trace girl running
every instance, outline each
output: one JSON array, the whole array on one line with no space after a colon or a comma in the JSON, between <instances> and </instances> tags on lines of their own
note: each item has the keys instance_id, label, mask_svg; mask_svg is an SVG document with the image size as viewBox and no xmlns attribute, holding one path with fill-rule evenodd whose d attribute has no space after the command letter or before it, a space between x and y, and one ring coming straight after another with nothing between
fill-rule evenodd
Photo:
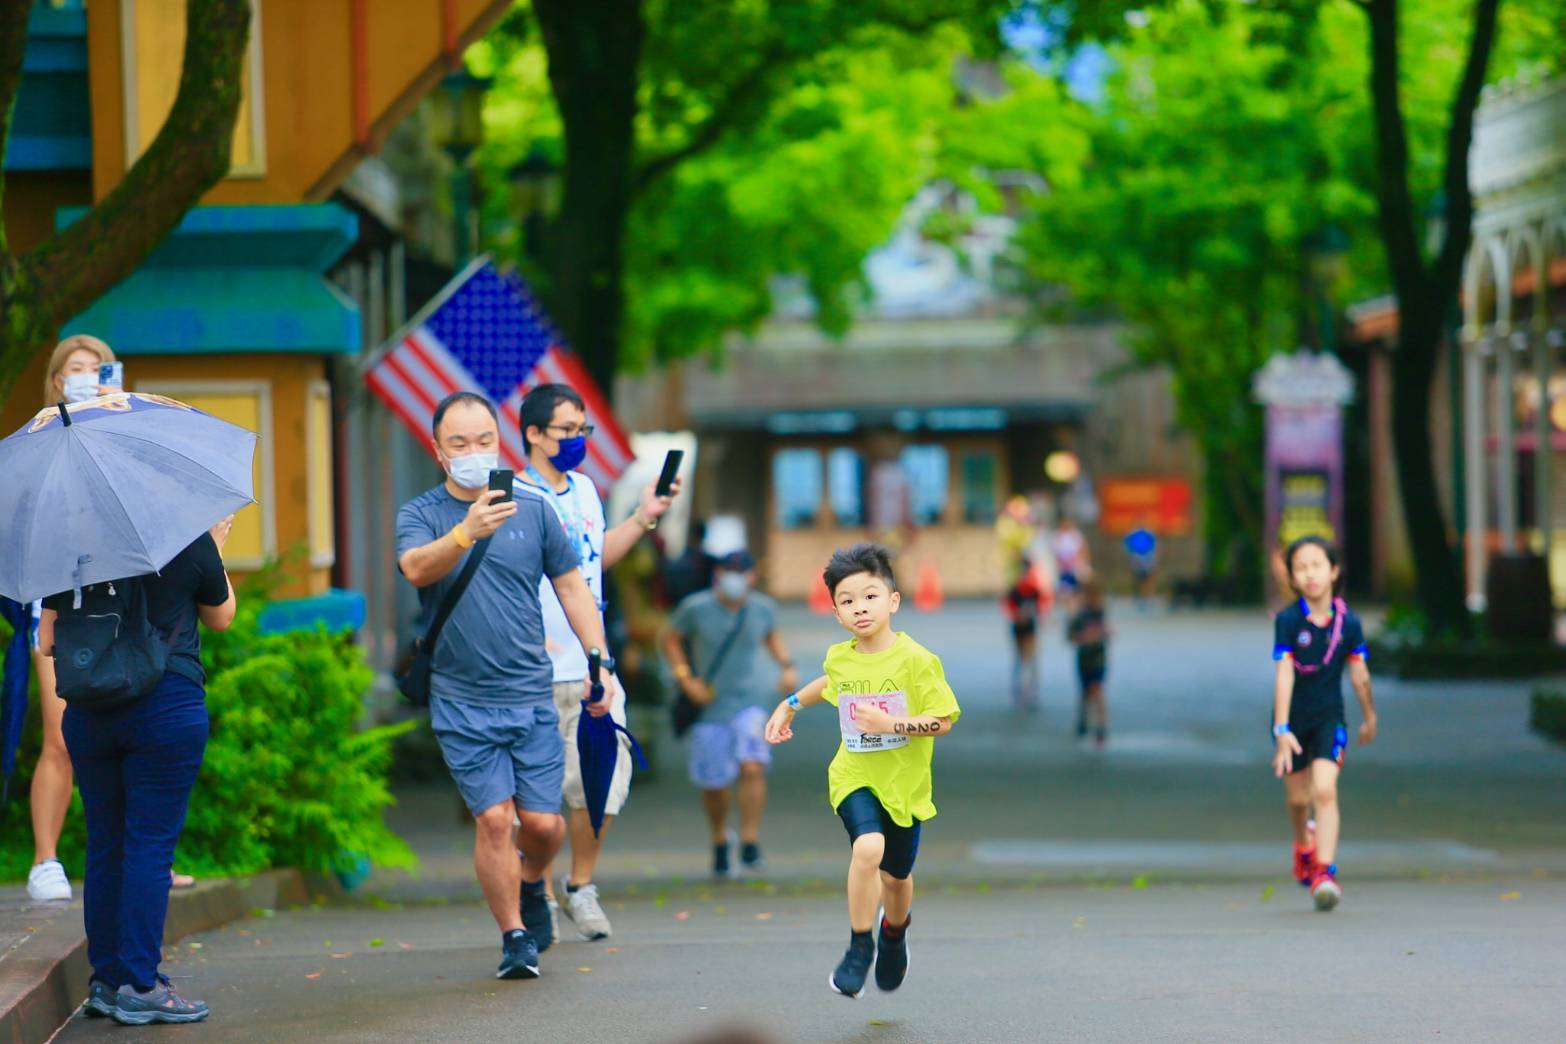
<instances>
[{"instance_id":1,"label":"girl running","mask_svg":"<svg viewBox=\"0 0 1566 1044\"><path fill-rule=\"evenodd\" d=\"M1341 579L1336 551L1321 537L1307 536L1290 543L1283 556L1289 580L1298 600L1284 607L1275 618L1274 659L1277 663L1272 727L1276 745L1273 767L1275 776L1284 779L1287 807L1294 835L1293 862L1295 878L1311 892L1317 911L1331 911L1342 897L1335 860L1341 826L1336 787L1348 741L1342 687L1345 665L1364 717L1357 737L1362 745L1374 741L1377 725L1361 621L1336 594Z\"/></svg>"}]
</instances>

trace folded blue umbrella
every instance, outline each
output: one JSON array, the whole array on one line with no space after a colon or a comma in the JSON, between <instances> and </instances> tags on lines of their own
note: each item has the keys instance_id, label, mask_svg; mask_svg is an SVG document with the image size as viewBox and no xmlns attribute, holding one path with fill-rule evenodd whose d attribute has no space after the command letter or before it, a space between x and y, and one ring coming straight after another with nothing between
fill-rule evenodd
<instances>
[{"instance_id":1,"label":"folded blue umbrella","mask_svg":"<svg viewBox=\"0 0 1566 1044\"><path fill-rule=\"evenodd\" d=\"M9 801L9 785L14 769L27 709L30 656L29 633L32 623L30 606L0 596L0 616L13 628L13 634L4 651L4 666L0 678L0 807L4 807Z\"/></svg>"},{"instance_id":2,"label":"folded blue umbrella","mask_svg":"<svg viewBox=\"0 0 1566 1044\"><path fill-rule=\"evenodd\" d=\"M601 681L601 652L594 648L589 655L590 687L588 697L582 701L582 710L577 727L577 748L586 805L595 837L600 835L619 753L621 733L628 739L636 765L644 770L648 767L640 746L630 732L609 714L596 717L587 712L589 705L604 698L605 691Z\"/></svg>"},{"instance_id":3,"label":"folded blue umbrella","mask_svg":"<svg viewBox=\"0 0 1566 1044\"><path fill-rule=\"evenodd\" d=\"M0 520L0 594L23 603L95 583L155 573L222 518L253 502L253 463L256 435L170 398L139 393L118 393L75 404L49 407L0 444Z\"/></svg>"}]
</instances>

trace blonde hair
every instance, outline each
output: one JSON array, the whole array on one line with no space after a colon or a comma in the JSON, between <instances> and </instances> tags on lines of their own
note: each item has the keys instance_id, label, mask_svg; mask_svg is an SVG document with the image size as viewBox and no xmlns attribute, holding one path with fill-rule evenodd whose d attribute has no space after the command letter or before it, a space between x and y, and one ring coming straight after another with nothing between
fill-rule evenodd
<instances>
[{"instance_id":1,"label":"blonde hair","mask_svg":"<svg viewBox=\"0 0 1566 1044\"><path fill-rule=\"evenodd\" d=\"M84 350L96 354L101 364L117 361L113 350L108 344L96 337L85 334L77 334L62 340L52 351L46 373L44 401L46 406L54 403L60 394L55 387L55 380L62 373L69 358L74 352Z\"/></svg>"}]
</instances>

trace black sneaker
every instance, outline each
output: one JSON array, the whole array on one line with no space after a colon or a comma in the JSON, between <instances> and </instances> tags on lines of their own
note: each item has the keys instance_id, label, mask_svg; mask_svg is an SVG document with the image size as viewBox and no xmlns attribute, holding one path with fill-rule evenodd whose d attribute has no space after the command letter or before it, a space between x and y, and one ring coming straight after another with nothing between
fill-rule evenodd
<instances>
[{"instance_id":1,"label":"black sneaker","mask_svg":"<svg viewBox=\"0 0 1566 1044\"><path fill-rule=\"evenodd\" d=\"M514 930L503 937L503 956L497 971L497 979L534 979L540 977L538 948L531 933L525 930Z\"/></svg>"},{"instance_id":2,"label":"black sneaker","mask_svg":"<svg viewBox=\"0 0 1566 1044\"><path fill-rule=\"evenodd\" d=\"M832 990L851 999L857 999L862 996L871 964L875 956L875 944L870 932L852 933L850 945L841 961L829 979L829 985Z\"/></svg>"},{"instance_id":3,"label":"black sneaker","mask_svg":"<svg viewBox=\"0 0 1566 1044\"><path fill-rule=\"evenodd\" d=\"M713 845L713 877L720 880L726 880L732 876L730 858L731 846L726 840L723 844Z\"/></svg>"},{"instance_id":4,"label":"black sneaker","mask_svg":"<svg viewBox=\"0 0 1566 1044\"><path fill-rule=\"evenodd\" d=\"M116 989L94 977L90 982L90 993L84 1007L84 1016L90 1018L111 1017L117 1005Z\"/></svg>"},{"instance_id":5,"label":"black sneaker","mask_svg":"<svg viewBox=\"0 0 1566 1044\"><path fill-rule=\"evenodd\" d=\"M741 872L747 875L754 876L765 874L766 866L759 843L747 842L741 845Z\"/></svg>"},{"instance_id":6,"label":"black sneaker","mask_svg":"<svg viewBox=\"0 0 1566 1044\"><path fill-rule=\"evenodd\" d=\"M121 986L115 995L116 1005L110 1016L121 1025L145 1025L153 1023L192 1023L205 1020L210 1014L208 1005L201 1001L186 1001L176 993L167 977L160 975L152 991L142 992L128 984Z\"/></svg>"},{"instance_id":7,"label":"black sneaker","mask_svg":"<svg viewBox=\"0 0 1566 1044\"><path fill-rule=\"evenodd\" d=\"M524 927L532 937L539 954L546 951L554 942L554 918L549 906L549 901L542 879L534 885L532 891L525 881L521 887L520 902L520 913Z\"/></svg>"},{"instance_id":8,"label":"black sneaker","mask_svg":"<svg viewBox=\"0 0 1566 1044\"><path fill-rule=\"evenodd\" d=\"M886 919L882 917L875 961L875 980L879 989L886 992L894 991L902 985L908 971L910 959L906 932L911 924L911 914L900 931L890 938L886 931L890 926Z\"/></svg>"}]
</instances>

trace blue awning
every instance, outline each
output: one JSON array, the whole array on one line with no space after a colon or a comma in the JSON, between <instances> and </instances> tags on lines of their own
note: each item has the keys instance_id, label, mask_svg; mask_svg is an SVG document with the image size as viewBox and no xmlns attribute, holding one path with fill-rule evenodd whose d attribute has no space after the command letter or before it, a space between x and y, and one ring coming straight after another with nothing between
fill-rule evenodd
<instances>
[{"instance_id":1,"label":"blue awning","mask_svg":"<svg viewBox=\"0 0 1566 1044\"><path fill-rule=\"evenodd\" d=\"M357 239L357 216L334 203L270 206L201 207L191 211L180 225L133 274L68 323L63 334L88 333L103 338L122 355L282 352L322 354L357 352L361 347L360 318L355 304L322 275ZM57 226L65 227L86 212L73 207L57 214Z\"/></svg>"}]
</instances>

